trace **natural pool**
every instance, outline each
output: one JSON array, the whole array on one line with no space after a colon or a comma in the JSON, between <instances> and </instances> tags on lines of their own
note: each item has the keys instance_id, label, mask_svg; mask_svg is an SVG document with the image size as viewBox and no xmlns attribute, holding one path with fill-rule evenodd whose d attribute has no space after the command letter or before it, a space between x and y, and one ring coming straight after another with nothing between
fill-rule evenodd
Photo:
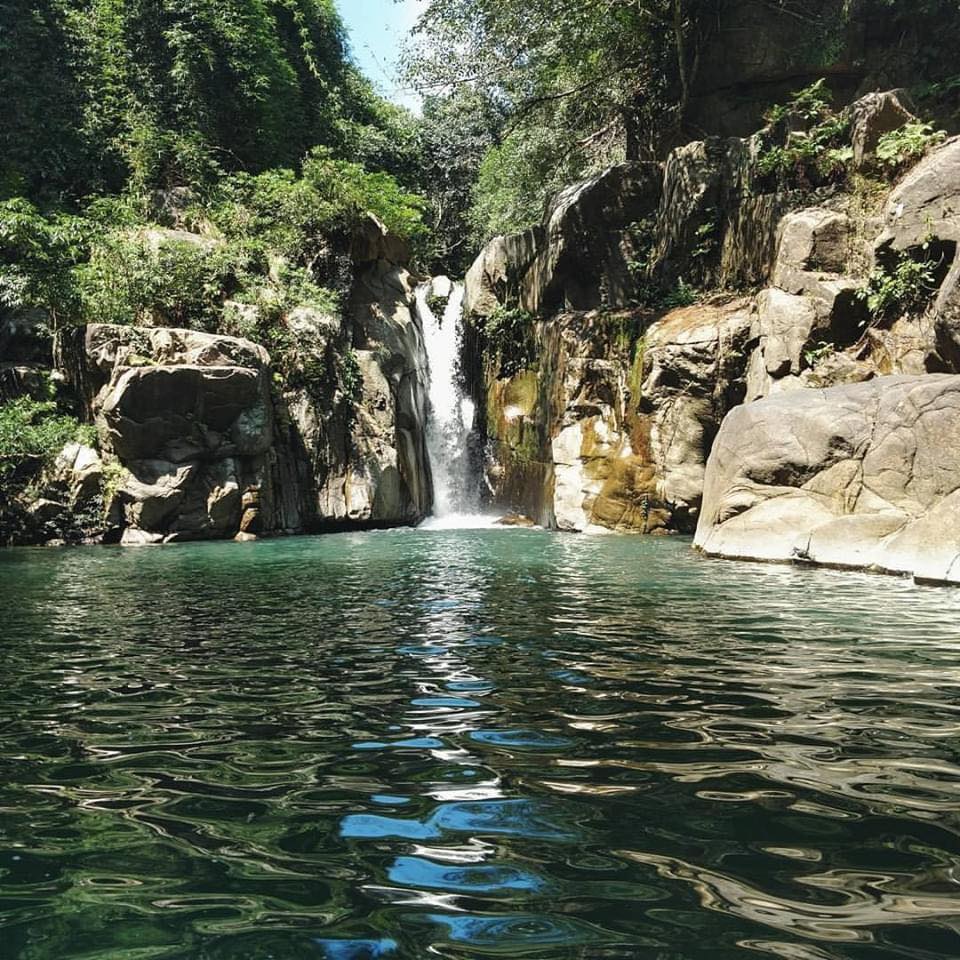
<instances>
[{"instance_id":1,"label":"natural pool","mask_svg":"<svg viewBox=\"0 0 960 960\"><path fill-rule=\"evenodd\" d=\"M16 550L0 552L0 956L5 960L297 960L446 957L859 960L960 957L960 594L879 577L701 560L685 540L560 536L533 531L408 531L154 549Z\"/></svg>"}]
</instances>

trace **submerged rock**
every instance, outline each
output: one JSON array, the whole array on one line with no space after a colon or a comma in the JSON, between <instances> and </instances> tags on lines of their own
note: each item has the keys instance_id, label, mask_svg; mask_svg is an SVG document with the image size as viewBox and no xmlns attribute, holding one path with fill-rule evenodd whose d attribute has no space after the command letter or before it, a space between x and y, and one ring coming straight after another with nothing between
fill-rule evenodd
<instances>
[{"instance_id":1,"label":"submerged rock","mask_svg":"<svg viewBox=\"0 0 960 960\"><path fill-rule=\"evenodd\" d=\"M782 394L734 409L724 421L707 466L703 506L695 543L707 555L732 558L803 562L911 575L922 581L960 583L960 375L890 376L863 383Z\"/></svg>"},{"instance_id":2,"label":"submerged rock","mask_svg":"<svg viewBox=\"0 0 960 960\"><path fill-rule=\"evenodd\" d=\"M536 522L531 518L525 515L512 513L503 516L496 521L496 525L508 527L513 527L532 528L537 526Z\"/></svg>"}]
</instances>

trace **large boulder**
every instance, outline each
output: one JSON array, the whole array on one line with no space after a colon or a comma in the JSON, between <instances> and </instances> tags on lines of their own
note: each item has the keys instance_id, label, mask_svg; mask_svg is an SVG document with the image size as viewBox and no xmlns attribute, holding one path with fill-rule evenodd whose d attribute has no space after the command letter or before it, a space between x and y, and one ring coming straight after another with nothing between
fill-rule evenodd
<instances>
[{"instance_id":1,"label":"large boulder","mask_svg":"<svg viewBox=\"0 0 960 960\"><path fill-rule=\"evenodd\" d=\"M122 461L150 459L164 459L177 463L193 460L264 454L271 444L269 399L260 370L232 366L158 366L121 370L99 404L98 422L102 444Z\"/></svg>"},{"instance_id":2,"label":"large boulder","mask_svg":"<svg viewBox=\"0 0 960 960\"><path fill-rule=\"evenodd\" d=\"M956 137L934 150L910 171L890 195L885 210L885 229L877 243L877 257L880 262L888 262L895 256L912 256L933 261L939 285L932 308L935 323L936 344L942 359L953 370L960 371L960 260L957 256L957 248L960 243L960 137Z\"/></svg>"},{"instance_id":3,"label":"large boulder","mask_svg":"<svg viewBox=\"0 0 960 960\"><path fill-rule=\"evenodd\" d=\"M271 464L274 435L269 356L262 347L242 339L173 328L131 327L92 324L60 336L57 354L96 423L109 484L104 483L106 537L134 544L174 540L224 538L240 534L243 498L253 496L266 515L259 518L260 527L271 528Z\"/></svg>"},{"instance_id":4,"label":"large boulder","mask_svg":"<svg viewBox=\"0 0 960 960\"><path fill-rule=\"evenodd\" d=\"M629 305L635 293L635 276L638 252L630 233L637 222L653 217L659 203L662 173L659 164L634 162L615 165L589 179L565 188L552 198L541 223L520 234L496 237L485 247L467 273L464 307L468 316L489 317L500 305L520 306L533 315L544 317L560 311L584 311Z\"/></svg>"},{"instance_id":5,"label":"large boulder","mask_svg":"<svg viewBox=\"0 0 960 960\"><path fill-rule=\"evenodd\" d=\"M464 310L467 315L475 317L489 317L503 304L520 301L523 281L543 242L544 232L542 225L537 225L519 234L494 237L483 249L469 269L465 281Z\"/></svg>"},{"instance_id":6,"label":"large boulder","mask_svg":"<svg viewBox=\"0 0 960 960\"><path fill-rule=\"evenodd\" d=\"M804 562L911 575L922 581L960 583L960 375L889 376L868 382L785 393L734 409L724 421L707 466L703 506L695 543L707 555L733 558Z\"/></svg>"},{"instance_id":7,"label":"large boulder","mask_svg":"<svg viewBox=\"0 0 960 960\"><path fill-rule=\"evenodd\" d=\"M752 328L752 305L749 299L735 299L674 310L647 331L644 338L644 380L636 402L638 435L647 435L646 456L654 470L653 501L668 509L672 526L685 530L692 530L700 510L706 464L713 441L728 410L744 400L746 363Z\"/></svg>"},{"instance_id":8,"label":"large boulder","mask_svg":"<svg viewBox=\"0 0 960 960\"><path fill-rule=\"evenodd\" d=\"M662 173L658 165L650 163L625 163L610 168L590 179L567 188L553 197L544 221L544 240L525 276L521 298L522 306L534 315L545 316L560 310L585 310L627 306L634 291L633 255L627 231L633 223L652 214L660 198Z\"/></svg>"}]
</instances>

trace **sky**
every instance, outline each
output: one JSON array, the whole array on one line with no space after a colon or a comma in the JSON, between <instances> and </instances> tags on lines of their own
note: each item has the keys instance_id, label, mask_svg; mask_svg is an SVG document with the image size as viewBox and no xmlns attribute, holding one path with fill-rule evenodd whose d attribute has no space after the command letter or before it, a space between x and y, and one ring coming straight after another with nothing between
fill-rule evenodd
<instances>
[{"instance_id":1,"label":"sky","mask_svg":"<svg viewBox=\"0 0 960 960\"><path fill-rule=\"evenodd\" d=\"M360 68L384 96L415 110L419 110L419 99L414 92L403 88L397 76L402 45L420 13L425 9L427 0L335 0L342 18L349 32L353 55Z\"/></svg>"}]
</instances>

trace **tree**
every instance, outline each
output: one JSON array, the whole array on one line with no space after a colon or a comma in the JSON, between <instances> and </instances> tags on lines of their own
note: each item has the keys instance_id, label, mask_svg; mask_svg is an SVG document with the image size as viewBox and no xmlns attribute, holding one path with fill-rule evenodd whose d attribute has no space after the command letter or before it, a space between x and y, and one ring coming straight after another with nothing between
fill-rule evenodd
<instances>
[{"instance_id":1,"label":"tree","mask_svg":"<svg viewBox=\"0 0 960 960\"><path fill-rule=\"evenodd\" d=\"M50 199L124 190L129 185L138 190L214 180L221 170L259 172L273 166L297 166L309 149L321 143L350 160L360 156L379 168L413 177L415 136L401 112L383 103L350 60L344 28L332 0L13 0L0 4L0 53L4 61L0 82L0 191Z\"/></svg>"},{"instance_id":2,"label":"tree","mask_svg":"<svg viewBox=\"0 0 960 960\"><path fill-rule=\"evenodd\" d=\"M471 220L480 234L515 228L538 217L547 194L563 184L614 161L656 156L665 133L680 123L696 70L703 15L719 0L432 0L418 26L419 50L411 60L413 80L427 91L447 93L468 87L474 95L497 105L506 118L500 138L483 162Z\"/></svg>"},{"instance_id":3,"label":"tree","mask_svg":"<svg viewBox=\"0 0 960 960\"><path fill-rule=\"evenodd\" d=\"M475 250L476 236L470 218L473 190L484 157L496 142L504 119L501 107L470 86L460 86L448 96L429 96L424 100L420 132L420 170L418 186L429 202L427 213L432 239L426 256L432 271L456 276L464 273Z\"/></svg>"}]
</instances>

